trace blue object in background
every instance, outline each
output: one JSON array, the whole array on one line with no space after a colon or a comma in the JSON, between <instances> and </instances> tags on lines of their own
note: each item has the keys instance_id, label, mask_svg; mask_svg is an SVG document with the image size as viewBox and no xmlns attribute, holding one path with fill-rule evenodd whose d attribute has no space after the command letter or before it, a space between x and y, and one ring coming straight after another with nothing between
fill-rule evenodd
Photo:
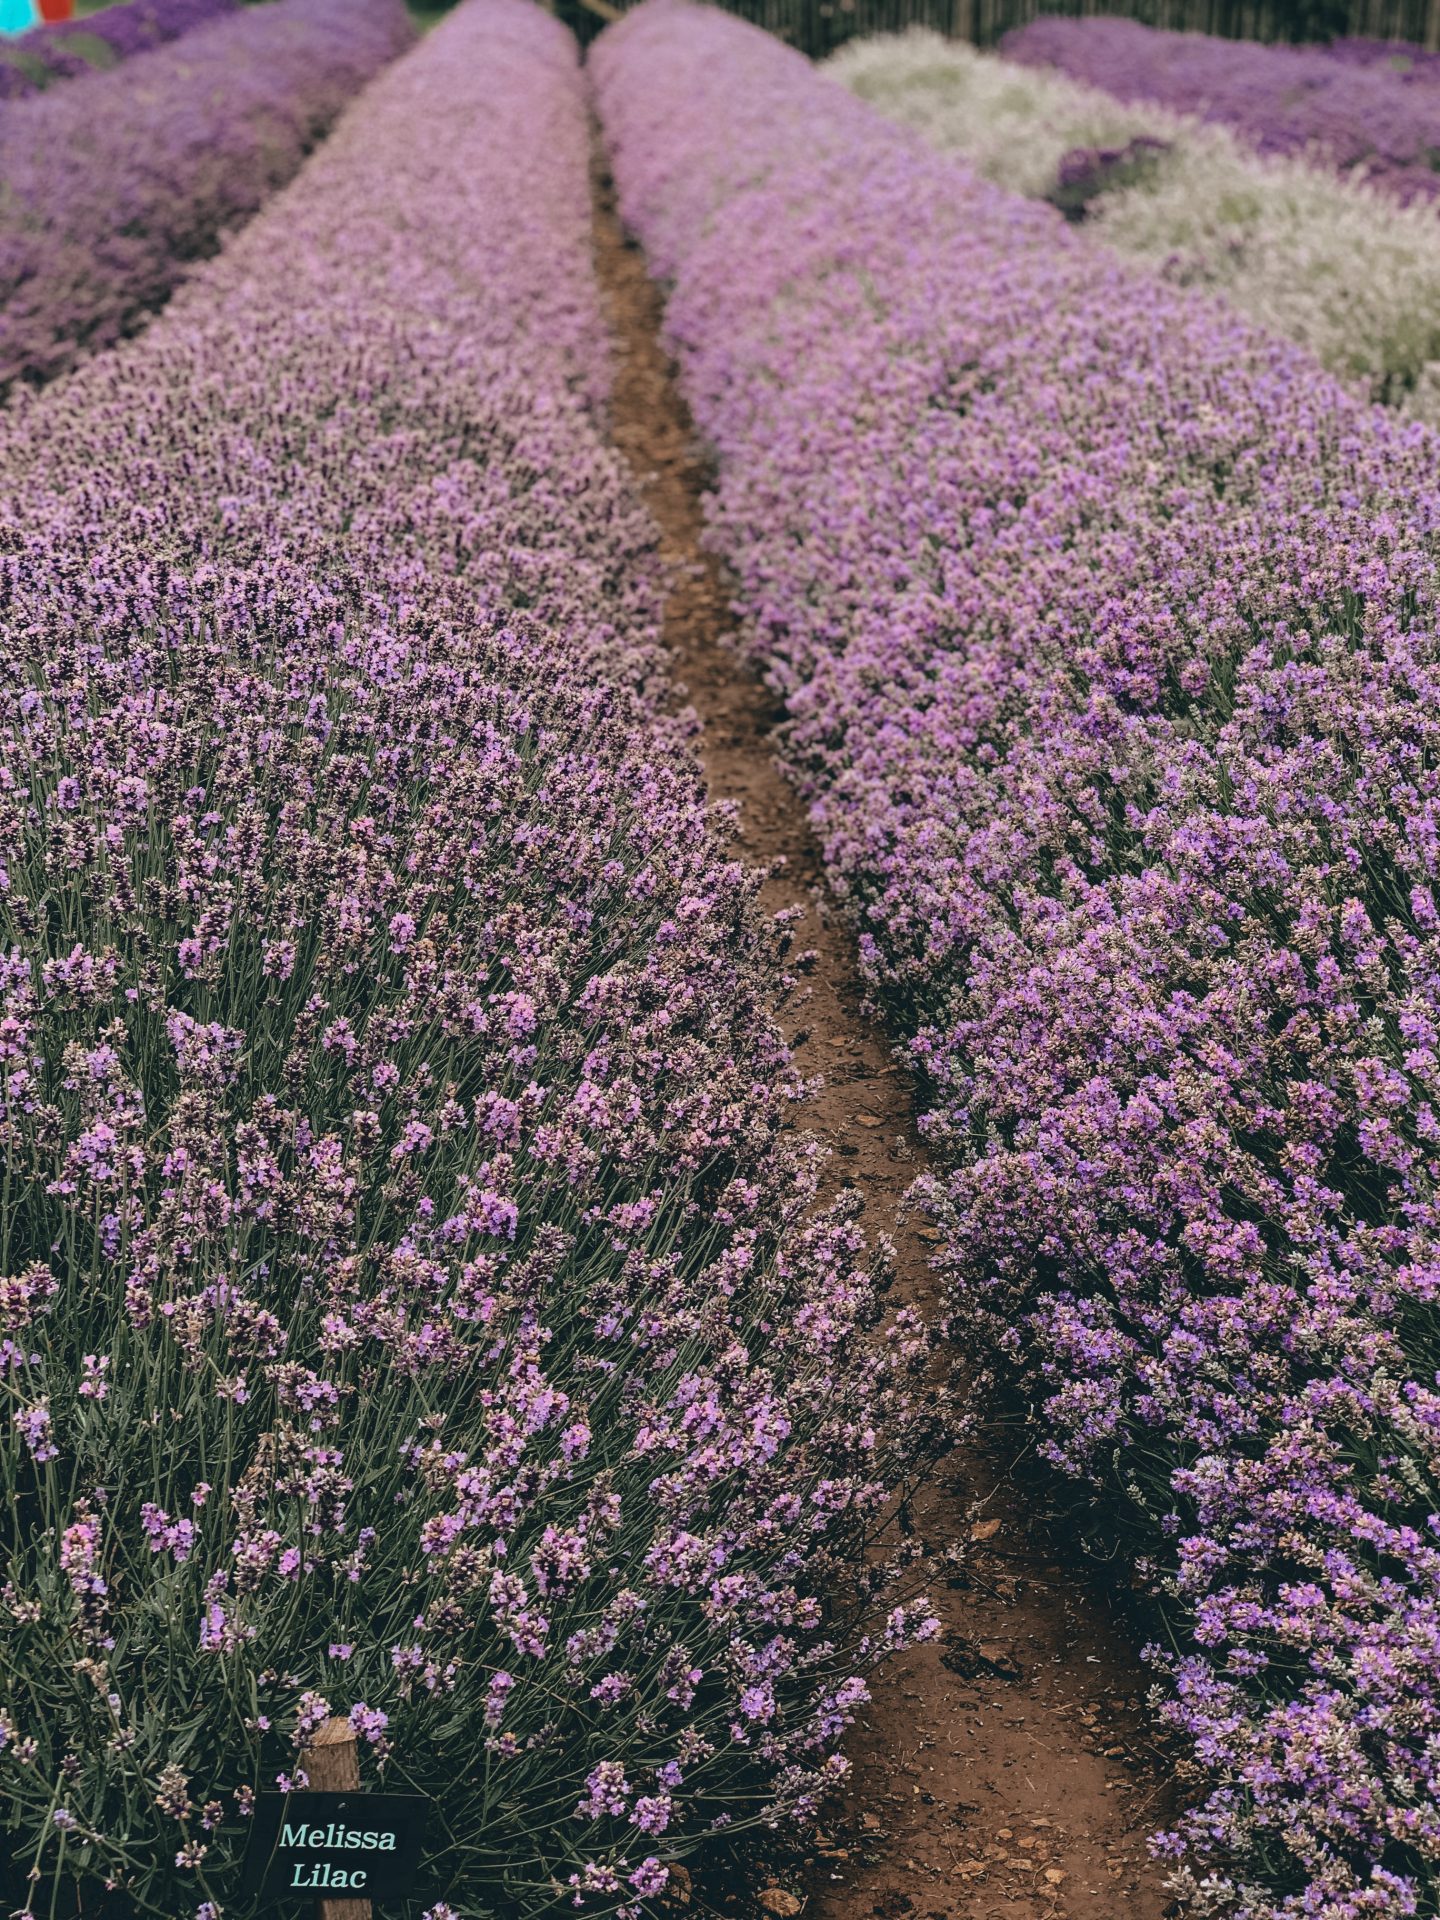
<instances>
[{"instance_id":1,"label":"blue object in background","mask_svg":"<svg viewBox=\"0 0 1440 1920\"><path fill-rule=\"evenodd\" d=\"M39 15L34 0L0 0L0 34L16 34L24 32L37 24Z\"/></svg>"}]
</instances>

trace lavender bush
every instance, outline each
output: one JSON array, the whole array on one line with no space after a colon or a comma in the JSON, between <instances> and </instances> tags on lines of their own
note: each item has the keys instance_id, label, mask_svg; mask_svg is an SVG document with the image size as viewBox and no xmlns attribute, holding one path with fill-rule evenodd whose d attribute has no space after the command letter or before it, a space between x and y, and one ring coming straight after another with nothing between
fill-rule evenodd
<instances>
[{"instance_id":1,"label":"lavender bush","mask_svg":"<svg viewBox=\"0 0 1440 1920\"><path fill-rule=\"evenodd\" d=\"M1434 199L1440 192L1434 157L1440 153L1440 88L1413 81L1383 63L1339 56L1329 47L1267 45L1150 28L1132 20L1099 16L1080 19L1047 15L1007 34L1002 44L1006 57L1024 64L1052 68L1108 91L1123 101L1146 101L1231 126L1264 154L1319 155L1337 168L1355 171L1402 201Z\"/></svg>"},{"instance_id":2,"label":"lavender bush","mask_svg":"<svg viewBox=\"0 0 1440 1920\"><path fill-rule=\"evenodd\" d=\"M112 65L165 43L236 9L241 0L128 0L91 17L40 26L0 44L0 101L31 95L56 82Z\"/></svg>"},{"instance_id":3,"label":"lavender bush","mask_svg":"<svg viewBox=\"0 0 1440 1920\"><path fill-rule=\"evenodd\" d=\"M110 344L168 295L196 260L214 252L225 232L251 215L296 169L348 101L413 35L402 0L275 0L273 4L218 21L126 68L99 74L0 110L0 387L19 379L42 380L68 367L82 351Z\"/></svg>"},{"instance_id":4,"label":"lavender bush","mask_svg":"<svg viewBox=\"0 0 1440 1920\"><path fill-rule=\"evenodd\" d=\"M1440 1086L1440 840L1436 832L1440 445L1427 429L1358 403L1297 349L1088 245L1051 210L1001 193L882 122L772 40L716 10L646 5L599 41L594 63L625 216L672 287L667 324L698 419L720 462L712 524L754 639L792 713L787 741L875 985L930 1080L929 1137L948 1172L932 1181L959 1340L1002 1357L1032 1399L1050 1458L1113 1493L1109 1539L1137 1543L1168 1620L1163 1715L1190 1743L1202 1790L1169 1849L1200 1912L1333 1920L1435 1913L1440 1902L1440 1514L1435 1170Z\"/></svg>"},{"instance_id":5,"label":"lavender bush","mask_svg":"<svg viewBox=\"0 0 1440 1920\"><path fill-rule=\"evenodd\" d=\"M753 879L724 852L659 666L657 537L602 429L606 342L590 260L587 109L570 36L523 0L473 0L371 90L302 177L138 339L0 414L0 970L5 1178L0 1193L0 1543L0 1821L21 1912L90 1911L106 1885L163 1920L249 1915L236 1872L253 1794L297 1778L298 1751L327 1710L350 1714L370 1783L433 1797L428 1854L409 1912L640 1911L680 1858L711 1837L807 1815L843 1766L834 1749L880 1656L931 1626L866 1549L933 1416L922 1335L904 1312L882 1331L852 1205L815 1212L816 1152L785 1125L793 1077L771 1016L787 930L757 921Z\"/></svg>"}]
</instances>

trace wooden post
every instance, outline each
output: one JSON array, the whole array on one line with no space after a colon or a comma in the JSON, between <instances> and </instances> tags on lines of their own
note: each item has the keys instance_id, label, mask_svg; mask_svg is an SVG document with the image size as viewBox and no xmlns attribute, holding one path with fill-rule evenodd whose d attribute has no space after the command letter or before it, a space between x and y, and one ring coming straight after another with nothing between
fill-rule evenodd
<instances>
[{"instance_id":1,"label":"wooden post","mask_svg":"<svg viewBox=\"0 0 1440 1920\"><path fill-rule=\"evenodd\" d=\"M346 1718L332 1717L324 1721L302 1752L301 1762L311 1788L316 1791L359 1792L361 1788L357 1734ZM316 1920L372 1920L372 1907L369 1899L321 1898L316 1902Z\"/></svg>"}]
</instances>

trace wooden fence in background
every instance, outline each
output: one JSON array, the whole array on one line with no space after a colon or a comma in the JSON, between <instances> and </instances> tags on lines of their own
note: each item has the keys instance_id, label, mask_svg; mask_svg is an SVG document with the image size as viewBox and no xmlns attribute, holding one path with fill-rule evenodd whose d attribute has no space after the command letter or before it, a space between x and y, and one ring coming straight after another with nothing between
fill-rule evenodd
<instances>
[{"instance_id":1,"label":"wooden fence in background","mask_svg":"<svg viewBox=\"0 0 1440 1920\"><path fill-rule=\"evenodd\" d=\"M891 0L889 0L719 0L729 11L760 25L811 56L820 59L853 37L923 26L986 46L1039 14L1124 14L1154 25L1257 40L1311 40L1349 33L1440 47L1440 0ZM623 7L623 0L552 0L557 10L587 42Z\"/></svg>"}]
</instances>

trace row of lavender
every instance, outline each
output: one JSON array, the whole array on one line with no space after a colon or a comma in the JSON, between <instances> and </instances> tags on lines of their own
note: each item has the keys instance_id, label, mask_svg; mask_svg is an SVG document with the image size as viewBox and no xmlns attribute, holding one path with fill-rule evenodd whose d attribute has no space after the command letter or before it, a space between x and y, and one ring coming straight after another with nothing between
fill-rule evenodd
<instances>
[{"instance_id":1,"label":"row of lavender","mask_svg":"<svg viewBox=\"0 0 1440 1920\"><path fill-rule=\"evenodd\" d=\"M870 977L927 1077L954 1330L978 1358L999 1350L1031 1395L1052 1460L1111 1488L1171 1624L1166 1719L1189 1740L1210 1784L1167 1847L1206 1911L1340 1920L1434 1912L1440 1892L1440 1441L1436 1157L1440 1134L1440 578L1440 446L1429 432L1358 404L1300 351L1085 244L1052 210L1004 194L923 150L770 39L713 9L645 5L600 42L593 60L625 217L672 288L667 323L699 423L719 456L711 534L733 568L756 648L789 704L788 752L854 916Z\"/></svg>"},{"instance_id":2,"label":"row of lavender","mask_svg":"<svg viewBox=\"0 0 1440 1920\"><path fill-rule=\"evenodd\" d=\"M814 1212L815 1155L784 1123L793 1082L772 1016L787 930L757 920L752 880L719 842L659 665L657 537L599 423L608 370L590 251L587 106L570 36L527 0L473 0L374 86L296 183L140 337L0 416L0 1147L0 1503L7 1539L0 1617L0 1823L13 1909L68 1912L64 1882L117 1885L140 1914L234 1920L257 1910L238 1873L255 1794L298 1778L298 1753L326 1714L346 1714L362 1739L366 1780L431 1798L427 1859L406 1912L638 1911L697 1843L812 1809L875 1660L929 1626L863 1549L923 1430L911 1383L925 1344L904 1315L883 1336L851 1209Z\"/></svg>"},{"instance_id":3,"label":"row of lavender","mask_svg":"<svg viewBox=\"0 0 1440 1920\"><path fill-rule=\"evenodd\" d=\"M1387 49L1374 42L1341 42L1332 47L1273 46L1151 28L1124 18L1046 16L1015 30L1001 43L1006 57L1031 66L1051 67L1127 101L1148 102L1232 127L1263 153L1316 156L1338 169L1355 170L1404 202L1440 197L1440 85L1436 84L1434 58L1415 48Z\"/></svg>"},{"instance_id":4,"label":"row of lavender","mask_svg":"<svg viewBox=\"0 0 1440 1920\"><path fill-rule=\"evenodd\" d=\"M125 0L85 20L42 25L11 40L0 41L0 101L24 97L40 91L59 80L74 78L155 48L236 9L241 0Z\"/></svg>"},{"instance_id":5,"label":"row of lavender","mask_svg":"<svg viewBox=\"0 0 1440 1920\"><path fill-rule=\"evenodd\" d=\"M226 230L248 217L291 176L349 99L413 37L403 0L273 0L273 4L218 20L135 62L3 108L0 120L0 385L52 377L85 351L112 343L166 297L197 260L214 252Z\"/></svg>"}]
</instances>

